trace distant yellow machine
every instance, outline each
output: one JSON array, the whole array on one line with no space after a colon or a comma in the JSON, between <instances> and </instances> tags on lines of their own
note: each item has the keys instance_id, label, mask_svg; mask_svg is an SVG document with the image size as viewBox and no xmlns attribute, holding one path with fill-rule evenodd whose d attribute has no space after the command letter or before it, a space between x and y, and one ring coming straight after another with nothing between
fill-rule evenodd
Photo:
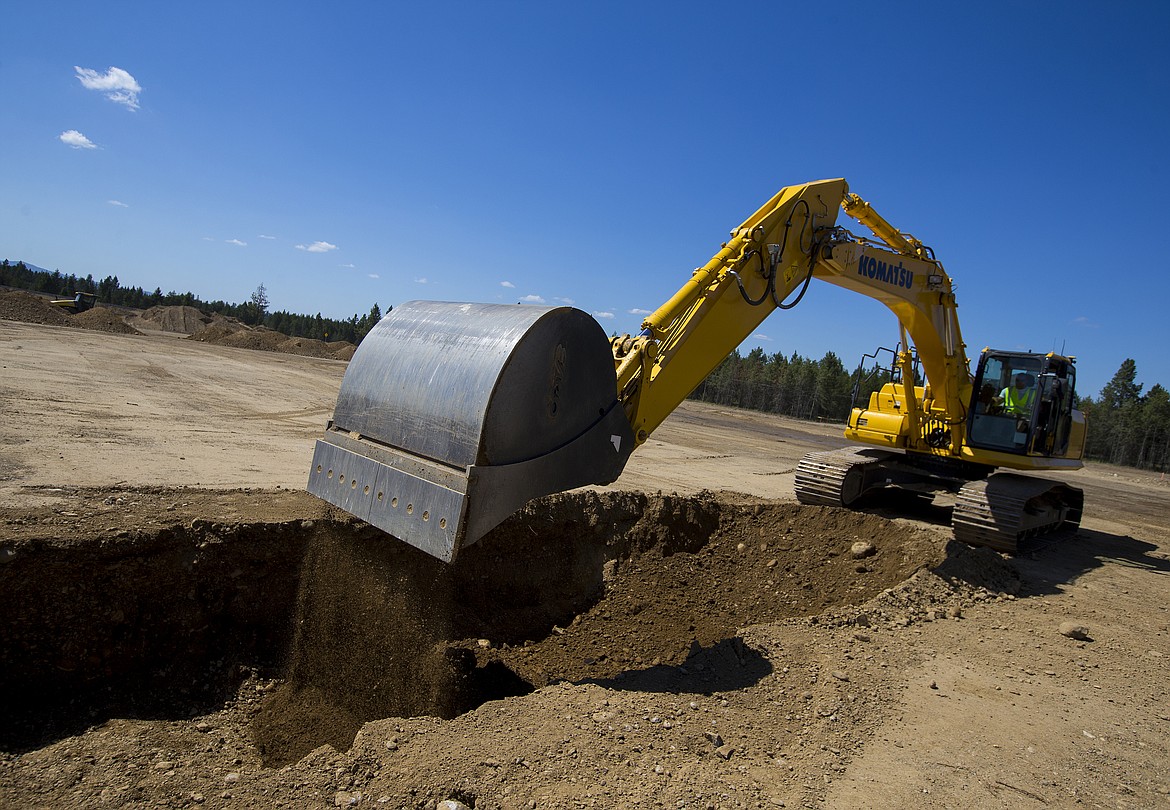
<instances>
[{"instance_id":1,"label":"distant yellow machine","mask_svg":"<svg viewBox=\"0 0 1170 810\"><path fill-rule=\"evenodd\" d=\"M894 354L893 379L852 411L844 435L864 446L807 455L797 467L795 490L802 503L849 506L868 493L892 487L921 494L956 493L953 527L959 540L1012 552L1021 537L1080 523L1082 491L1066 484L997 470L1031 471L1080 468L1085 434L1084 416L1075 408L1075 358L984 349L972 375L959 327L951 280L929 247L892 227L839 178L784 188L731 233L730 240L633 334L610 339L591 316L572 308L415 301L396 307L367 335L343 378L333 418L316 446L308 491L446 562L533 498L583 485L616 481L632 451L774 310L795 307L814 278L875 298L896 314L901 340ZM841 209L869 229L876 239L855 236L835 223ZM918 362L925 379L916 383Z\"/></svg>"},{"instance_id":2,"label":"distant yellow machine","mask_svg":"<svg viewBox=\"0 0 1170 810\"><path fill-rule=\"evenodd\" d=\"M73 314L89 310L95 306L97 299L97 294L81 292L77 292L73 298L61 299L55 299L51 301L52 304L67 310Z\"/></svg>"}]
</instances>

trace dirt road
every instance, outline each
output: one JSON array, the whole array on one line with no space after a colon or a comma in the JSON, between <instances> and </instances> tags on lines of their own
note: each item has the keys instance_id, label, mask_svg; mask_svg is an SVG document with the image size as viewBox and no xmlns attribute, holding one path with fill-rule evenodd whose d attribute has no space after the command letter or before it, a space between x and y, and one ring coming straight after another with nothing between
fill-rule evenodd
<instances>
[{"instance_id":1,"label":"dirt road","mask_svg":"<svg viewBox=\"0 0 1170 810\"><path fill-rule=\"evenodd\" d=\"M452 572L403 552L301 492L314 442L330 412L345 363L215 346L159 336L116 335L0 320L0 665L11 718L0 744L0 806L425 807L453 799L472 807L1169 807L1170 484L1156 475L1093 465L1066 478L1087 491L1082 531L1010 559L949 543L947 503L908 515L801 507L792 502L792 472L801 454L842 445L838 428L686 403L635 456L618 485L543 502L508 522ZM1061 635L1066 621L1085 626L1088 640ZM875 556L853 559L852 545L871 542Z\"/></svg>"}]
</instances>

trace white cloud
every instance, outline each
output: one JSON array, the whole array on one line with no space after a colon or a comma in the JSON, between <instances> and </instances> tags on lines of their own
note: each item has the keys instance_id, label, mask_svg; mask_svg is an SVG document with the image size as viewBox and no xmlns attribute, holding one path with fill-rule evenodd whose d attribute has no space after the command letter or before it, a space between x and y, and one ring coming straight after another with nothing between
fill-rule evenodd
<instances>
[{"instance_id":1,"label":"white cloud","mask_svg":"<svg viewBox=\"0 0 1170 810\"><path fill-rule=\"evenodd\" d=\"M752 338L759 340L766 341L771 341L771 338L761 333L752 334Z\"/></svg>"},{"instance_id":2,"label":"white cloud","mask_svg":"<svg viewBox=\"0 0 1170 810\"><path fill-rule=\"evenodd\" d=\"M107 201L107 204L112 206L119 207L127 208L130 206L125 203L118 200L111 199Z\"/></svg>"},{"instance_id":3,"label":"white cloud","mask_svg":"<svg viewBox=\"0 0 1170 810\"><path fill-rule=\"evenodd\" d=\"M354 269L357 267L352 263L348 263L346 264L342 264L338 266L340 267L350 269Z\"/></svg>"},{"instance_id":4,"label":"white cloud","mask_svg":"<svg viewBox=\"0 0 1170 810\"><path fill-rule=\"evenodd\" d=\"M1078 326L1090 328L1099 328L1099 324L1093 321L1089 318L1085 316L1080 316L1075 318L1072 323Z\"/></svg>"},{"instance_id":5,"label":"white cloud","mask_svg":"<svg viewBox=\"0 0 1170 810\"><path fill-rule=\"evenodd\" d=\"M338 249L338 246L324 241L317 241L307 245L295 245L296 249L306 251L312 253L324 253Z\"/></svg>"},{"instance_id":6,"label":"white cloud","mask_svg":"<svg viewBox=\"0 0 1170 810\"><path fill-rule=\"evenodd\" d=\"M554 300L571 307L575 303L574 299L565 297L554 297Z\"/></svg>"},{"instance_id":7,"label":"white cloud","mask_svg":"<svg viewBox=\"0 0 1170 810\"><path fill-rule=\"evenodd\" d=\"M425 277L421 277L414 279L415 283L424 285L428 283L428 279Z\"/></svg>"},{"instance_id":8,"label":"white cloud","mask_svg":"<svg viewBox=\"0 0 1170 810\"><path fill-rule=\"evenodd\" d=\"M379 279L381 275L370 273L372 274L368 274L368 277L372 279Z\"/></svg>"},{"instance_id":9,"label":"white cloud","mask_svg":"<svg viewBox=\"0 0 1170 810\"><path fill-rule=\"evenodd\" d=\"M267 240L274 240L277 238L271 235L259 234L258 237L259 238Z\"/></svg>"},{"instance_id":10,"label":"white cloud","mask_svg":"<svg viewBox=\"0 0 1170 810\"><path fill-rule=\"evenodd\" d=\"M508 281L501 281L500 286L507 288L513 288L516 286L512 282Z\"/></svg>"},{"instance_id":11,"label":"white cloud","mask_svg":"<svg viewBox=\"0 0 1170 810\"><path fill-rule=\"evenodd\" d=\"M519 303L538 304L545 304L545 299L538 295L530 294L532 295L527 295L519 299Z\"/></svg>"},{"instance_id":12,"label":"white cloud","mask_svg":"<svg viewBox=\"0 0 1170 810\"><path fill-rule=\"evenodd\" d=\"M142 89L133 76L123 69L111 66L105 74L100 74L95 70L75 66L76 75L84 88L101 92L110 100L116 103L121 104L131 110L139 109L138 96Z\"/></svg>"},{"instance_id":13,"label":"white cloud","mask_svg":"<svg viewBox=\"0 0 1170 810\"><path fill-rule=\"evenodd\" d=\"M603 311L596 311L591 314L598 319L614 319L615 315L613 312Z\"/></svg>"},{"instance_id":14,"label":"white cloud","mask_svg":"<svg viewBox=\"0 0 1170 810\"><path fill-rule=\"evenodd\" d=\"M83 134L75 129L62 132L59 136L59 140L69 146L75 149L96 149L96 145Z\"/></svg>"},{"instance_id":15,"label":"white cloud","mask_svg":"<svg viewBox=\"0 0 1170 810\"><path fill-rule=\"evenodd\" d=\"M238 246L247 246L247 243L242 241L238 239L232 238L234 239L225 240L226 243Z\"/></svg>"},{"instance_id":16,"label":"white cloud","mask_svg":"<svg viewBox=\"0 0 1170 810\"><path fill-rule=\"evenodd\" d=\"M652 314L652 311L646 309L636 308L630 308L627 312L632 315L647 315Z\"/></svg>"},{"instance_id":17,"label":"white cloud","mask_svg":"<svg viewBox=\"0 0 1170 810\"><path fill-rule=\"evenodd\" d=\"M216 241L213 237L207 236L202 237L202 240L205 241L211 242Z\"/></svg>"}]
</instances>

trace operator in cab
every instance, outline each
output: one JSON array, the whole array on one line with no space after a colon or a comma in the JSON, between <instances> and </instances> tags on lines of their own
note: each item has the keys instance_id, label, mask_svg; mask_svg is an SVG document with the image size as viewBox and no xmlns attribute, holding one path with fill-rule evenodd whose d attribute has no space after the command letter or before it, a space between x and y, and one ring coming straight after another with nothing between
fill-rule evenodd
<instances>
[{"instance_id":1,"label":"operator in cab","mask_svg":"<svg viewBox=\"0 0 1170 810\"><path fill-rule=\"evenodd\" d=\"M1001 407L1004 413L1020 417L1030 416L1035 397L1035 390L1032 386L1032 380L1031 375L1022 372L1016 374L1014 378L1014 385L1006 387L1000 392Z\"/></svg>"}]
</instances>

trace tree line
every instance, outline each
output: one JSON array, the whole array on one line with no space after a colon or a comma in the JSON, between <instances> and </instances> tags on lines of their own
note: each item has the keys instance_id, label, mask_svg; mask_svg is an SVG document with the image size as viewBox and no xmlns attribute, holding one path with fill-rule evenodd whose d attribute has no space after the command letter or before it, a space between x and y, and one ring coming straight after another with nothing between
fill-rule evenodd
<instances>
[{"instance_id":1,"label":"tree line","mask_svg":"<svg viewBox=\"0 0 1170 810\"><path fill-rule=\"evenodd\" d=\"M248 325L260 325L293 337L310 338L329 342L346 341L357 344L383 316L379 306L376 302L369 312L346 319L327 318L320 314L306 315L281 310L270 312L266 288L262 283L245 303L233 303L219 300L205 301L191 293L163 292L160 287L148 293L141 287L126 287L121 285L117 276L109 276L97 281L90 275L82 277L57 271L33 270L20 261L13 264L6 259L0 262L0 285L63 297L71 297L80 292L95 294L99 303L143 309L161 305L172 306L191 306L209 314L218 314L235 318Z\"/></svg>"},{"instance_id":2,"label":"tree line","mask_svg":"<svg viewBox=\"0 0 1170 810\"><path fill-rule=\"evenodd\" d=\"M1125 359L1111 381L1104 386L1097 398L1083 397L1078 403L1088 422L1085 457L1116 464L1166 472L1170 467L1170 392L1160 384L1153 385L1146 394L1142 394L1143 384L1137 383L1137 369L1134 359Z\"/></svg>"},{"instance_id":3,"label":"tree line","mask_svg":"<svg viewBox=\"0 0 1170 810\"><path fill-rule=\"evenodd\" d=\"M868 401L869 394L890 379L889 373L879 369L847 371L839 357L830 351L819 361L794 353L790 357L780 353L768 355L760 348L756 348L743 357L735 350L691 393L690 398L722 405L775 413L807 420L846 421L853 399L853 389L857 384L859 401Z\"/></svg>"}]
</instances>

